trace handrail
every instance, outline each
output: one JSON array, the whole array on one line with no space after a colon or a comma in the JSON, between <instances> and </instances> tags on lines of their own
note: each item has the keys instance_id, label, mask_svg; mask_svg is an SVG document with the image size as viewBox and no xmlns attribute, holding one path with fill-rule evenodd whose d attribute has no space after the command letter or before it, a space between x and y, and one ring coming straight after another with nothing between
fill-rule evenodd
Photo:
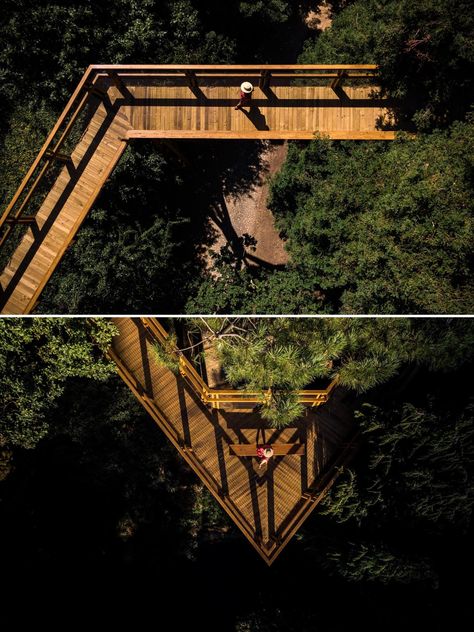
<instances>
[{"instance_id":1,"label":"handrail","mask_svg":"<svg viewBox=\"0 0 474 632\"><path fill-rule=\"evenodd\" d=\"M90 75L94 72L92 66L89 66L75 90L46 140L37 156L12 199L10 203L7 207L0 220L0 228L3 223L4 217L8 215L18 199L25 186L48 149L58 131L64 122L71 110L76 100L83 89L86 82Z\"/></svg>"},{"instance_id":2,"label":"handrail","mask_svg":"<svg viewBox=\"0 0 474 632\"><path fill-rule=\"evenodd\" d=\"M105 77L113 83L126 89L126 80L134 75L141 77L175 77L186 78L193 85L205 76L234 78L245 73L255 74L260 77L259 84L262 89L268 88L271 78L292 77L296 79L310 79L317 76L330 78L335 77L330 87L336 86L343 77L356 79L366 77L375 77L379 67L374 64L309 64L305 65L291 64L253 64L241 65L177 64L165 65L143 64L94 64L88 66L69 100L21 183L0 218L0 247L4 244L15 225L34 223L35 212L24 213L40 183L59 154L60 149L68 137L77 118L87 105L96 87L96 93L101 90L95 85ZM140 129L134 135L140 138ZM260 135L264 138L265 132L261 130ZM123 139L128 141L132 136Z\"/></svg>"},{"instance_id":3,"label":"handrail","mask_svg":"<svg viewBox=\"0 0 474 632\"><path fill-rule=\"evenodd\" d=\"M271 398L271 389L264 391L246 391L235 389L214 389L209 387L190 362L177 347L173 353L178 360L180 375L198 395L203 403L208 404L217 409L221 404L234 403L246 403L263 404ZM330 394L339 381L336 376L326 389L316 390L302 390L296 391L301 404L308 404L314 407L327 402ZM159 321L155 318L140 317L140 320L145 328L157 342L163 345L169 337L169 335Z\"/></svg>"},{"instance_id":4,"label":"handrail","mask_svg":"<svg viewBox=\"0 0 474 632\"><path fill-rule=\"evenodd\" d=\"M127 74L127 71L137 71L145 73L151 76L158 76L164 72L181 73L184 77L187 72L203 71L210 72L216 77L244 71L270 71L277 74L286 71L293 71L296 78L310 71L356 71L360 70L377 72L379 66L372 64L343 64L323 65L319 64L297 65L277 65L267 64L233 65L180 64L164 65L135 64L96 64L89 65L34 161L0 219L0 228L3 226L41 161L49 149L56 135L72 110L74 105L81 94L86 90L88 85L94 83L100 73L105 71L107 75L112 71L116 74ZM72 125L69 125L52 151L56 153L64 142ZM87 99L87 97L74 112L74 120L83 108ZM52 161L48 160L45 171ZM38 182L45 173L41 172ZM25 203L20 210L24 209Z\"/></svg>"},{"instance_id":5,"label":"handrail","mask_svg":"<svg viewBox=\"0 0 474 632\"><path fill-rule=\"evenodd\" d=\"M254 64L236 65L182 64L116 64L100 64L88 66L95 71L106 70L112 70L120 72L122 70L164 71L177 70L175 71L197 70L235 72L246 70L260 70L258 69L281 71L292 70L296 71L307 70L370 70L377 71L379 66L375 64L282 64Z\"/></svg>"},{"instance_id":6,"label":"handrail","mask_svg":"<svg viewBox=\"0 0 474 632\"><path fill-rule=\"evenodd\" d=\"M76 119L83 110L89 99L89 94L86 87L94 84L97 78L97 73L89 66L80 81L32 164L10 202L0 218L0 230L11 216L15 219L20 218L32 196L48 169L52 164L55 156L66 140ZM40 164L44 159L45 162L26 195L19 208L13 212L17 204ZM8 225L5 232L0 238L0 247L5 241L13 226ZM56 144L54 141L58 133L65 124L65 128ZM81 99L80 103L76 106L78 99ZM71 113L71 118L67 120Z\"/></svg>"}]
</instances>

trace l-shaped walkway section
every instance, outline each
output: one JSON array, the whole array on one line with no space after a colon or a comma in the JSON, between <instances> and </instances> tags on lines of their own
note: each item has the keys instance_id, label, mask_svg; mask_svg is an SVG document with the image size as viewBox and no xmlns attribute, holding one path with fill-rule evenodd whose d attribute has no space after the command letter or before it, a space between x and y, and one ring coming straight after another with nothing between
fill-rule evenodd
<instances>
[{"instance_id":1,"label":"l-shaped walkway section","mask_svg":"<svg viewBox=\"0 0 474 632\"><path fill-rule=\"evenodd\" d=\"M394 138L394 129L381 129L381 122L390 120L390 103L377 95L376 67L371 65L345 66L133 66L93 66L89 67L21 185L0 219L0 256L8 245L10 255L0 276L0 308L2 314L26 314L33 310L43 289L74 237L130 140L147 138L162 139L311 139L317 132L334 139L389 140ZM245 80L253 82L255 88L250 106L236 110L240 83ZM44 196L38 193L53 164L64 165ZM65 149L74 130L78 139L72 149Z\"/></svg>"}]
</instances>

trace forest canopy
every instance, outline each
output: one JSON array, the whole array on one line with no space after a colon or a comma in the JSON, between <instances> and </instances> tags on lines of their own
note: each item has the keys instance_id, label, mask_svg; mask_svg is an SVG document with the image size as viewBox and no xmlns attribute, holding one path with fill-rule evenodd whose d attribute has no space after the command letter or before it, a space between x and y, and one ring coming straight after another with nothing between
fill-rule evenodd
<instances>
[{"instance_id":1,"label":"forest canopy","mask_svg":"<svg viewBox=\"0 0 474 632\"><path fill-rule=\"evenodd\" d=\"M474 240L474 198L472 190L474 122L456 123L447 131L438 131L412 139L401 138L386 147L382 144L334 143L315 141L305 148L292 146L286 163L273 182L270 206L275 214L278 227L286 237L292 263L301 275L313 279L314 286L322 292L331 312L362 313L466 313L472 312L474 291L470 261Z\"/></svg>"},{"instance_id":2,"label":"forest canopy","mask_svg":"<svg viewBox=\"0 0 474 632\"><path fill-rule=\"evenodd\" d=\"M359 393L366 393L412 367L425 367L432 371L454 370L473 359L474 347L474 329L470 321L456 320L445 322L443 328L429 321L409 319L289 319L227 318L218 319L200 318L169 322L170 334L164 343L158 342L154 345L155 361L179 375L179 355L189 357L199 371L208 356L218 364L227 384L243 391L262 392L261 416L273 427L282 428L304 416L304 406L298 402L297 391L315 388L326 388L335 380L338 385ZM269 399L263 398L263 392L271 394Z\"/></svg>"},{"instance_id":3,"label":"forest canopy","mask_svg":"<svg viewBox=\"0 0 474 632\"><path fill-rule=\"evenodd\" d=\"M2 7L0 70L0 195L3 206L8 202L88 63L377 63L380 68L381 94L392 101L394 114L402 130L417 132L415 138L403 134L394 142L290 142L287 160L271 184L270 206L290 257L289 263L275 268L249 264L242 255L244 250L227 246L210 261L209 249L216 239L208 225L224 192L248 191L258 180L264 143L240 143L247 162L245 174L237 164L233 142L182 143L183 161L164 146L146 142L128 149L43 294L37 309L45 313L138 311L168 313L469 313L473 311L472 264L472 132L474 20L467 1L427 0L420 2L375 0L332 3L331 26L323 31L309 29L304 22L312 3L277 0L265 2L178 0L140 2L39 2L7 0Z\"/></svg>"},{"instance_id":4,"label":"forest canopy","mask_svg":"<svg viewBox=\"0 0 474 632\"><path fill-rule=\"evenodd\" d=\"M2 420L0 428L0 488L3 536L1 544L5 572L45 577L45 567L63 580L79 574L103 576L105 566L129 585L130 575L176 573L176 577L214 577L224 558L238 570L238 585L252 572L260 583L262 563L225 515L102 355L115 331L107 322L72 319L4 319L0 333ZM341 474L324 503L310 516L248 604L226 605L221 616L239 629L270 629L277 615L282 630L313 630L313 611L301 608L295 597L315 588L311 583L285 585L284 578L293 573L309 574L328 594L378 602L381 611L392 612L394 595L410 602L420 617L432 616L433 602L454 604L462 587L459 569L469 565L474 500L472 380L473 328L471 319L395 319L265 320L261 329L249 322L249 341L295 347L303 364L312 354L329 352L325 345L339 336L338 355L362 379L359 359L381 359L385 348L388 359L401 361L397 374L358 394L351 404L362 433L358 456ZM248 370L238 348L233 369ZM266 365L254 355L255 379ZM193 586L205 604L207 582L202 591ZM235 319L236 326L245 330L244 319ZM215 320L207 323L218 332Z\"/></svg>"},{"instance_id":5,"label":"forest canopy","mask_svg":"<svg viewBox=\"0 0 474 632\"><path fill-rule=\"evenodd\" d=\"M46 418L64 391L67 380L73 377L104 381L115 372L114 366L102 355L109 347L115 328L109 321L96 319L88 325L84 320L60 318L30 319L0 320L0 379L1 389L0 404L2 411L0 419L0 444L32 448L48 434L49 428Z\"/></svg>"}]
</instances>

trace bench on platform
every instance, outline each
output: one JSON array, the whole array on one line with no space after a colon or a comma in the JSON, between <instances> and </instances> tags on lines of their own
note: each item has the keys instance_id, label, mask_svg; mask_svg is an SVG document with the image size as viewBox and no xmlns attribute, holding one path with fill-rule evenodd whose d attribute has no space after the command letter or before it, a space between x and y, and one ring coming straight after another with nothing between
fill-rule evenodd
<instances>
[{"instance_id":1,"label":"bench on platform","mask_svg":"<svg viewBox=\"0 0 474 632\"><path fill-rule=\"evenodd\" d=\"M229 444L229 454L241 457L257 457L257 448L262 447L272 447L275 456L294 455L301 456L305 454L305 444L298 443L280 444Z\"/></svg>"}]
</instances>

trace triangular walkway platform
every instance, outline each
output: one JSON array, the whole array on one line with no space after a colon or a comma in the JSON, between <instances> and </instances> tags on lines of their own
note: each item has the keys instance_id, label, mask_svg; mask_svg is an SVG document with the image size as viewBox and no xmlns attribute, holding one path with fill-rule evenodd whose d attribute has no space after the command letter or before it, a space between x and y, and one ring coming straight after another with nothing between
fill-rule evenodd
<instances>
[{"instance_id":1,"label":"triangular walkway platform","mask_svg":"<svg viewBox=\"0 0 474 632\"><path fill-rule=\"evenodd\" d=\"M156 341L146 319L116 318L114 322L120 333L114 338L110 356L117 363L119 374L176 448L265 561L268 565L273 562L331 486L338 474L338 468L352 457L356 448L357 429L350 408L344 404L345 390L336 387L327 403L308 409L305 417L294 427L281 430L267 429L262 433L265 424L256 412L246 413L212 409L204 404L196 393L183 378L156 364L152 348ZM258 469L257 458L233 456L229 448L229 444L286 443L305 444L305 453L301 455L291 454L273 457L265 471Z\"/></svg>"}]
</instances>

